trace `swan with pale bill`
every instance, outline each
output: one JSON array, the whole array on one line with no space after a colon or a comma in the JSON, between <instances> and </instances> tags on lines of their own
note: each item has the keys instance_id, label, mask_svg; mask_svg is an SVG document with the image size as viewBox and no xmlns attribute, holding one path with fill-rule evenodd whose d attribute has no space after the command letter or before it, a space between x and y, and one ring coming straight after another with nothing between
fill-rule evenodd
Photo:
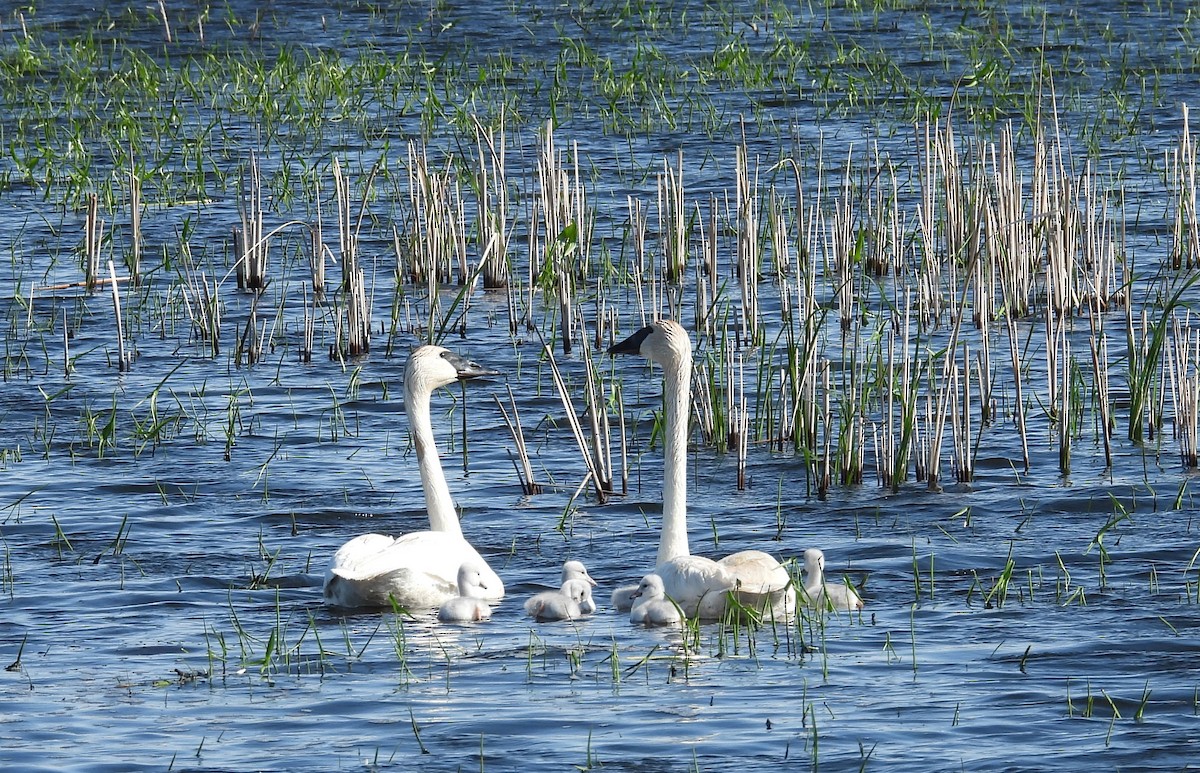
<instances>
[{"instance_id":1,"label":"swan with pale bill","mask_svg":"<svg viewBox=\"0 0 1200 773\"><path fill-rule=\"evenodd\" d=\"M662 524L654 574L661 578L667 595L680 606L686 615L710 620L722 618L731 593L741 607L777 615L789 614L795 609L790 574L774 557L760 550L739 551L717 561L690 554L686 519L687 449L692 359L692 343L686 330L675 321L663 319L643 328L608 350L610 354L636 354L655 362L662 367L665 400L663 509ZM634 598L635 586L623 586L613 592L612 601L620 612L630 609Z\"/></svg>"},{"instance_id":2,"label":"swan with pale bill","mask_svg":"<svg viewBox=\"0 0 1200 773\"><path fill-rule=\"evenodd\" d=\"M464 537L440 461L432 426L430 404L433 390L451 384L497 373L440 346L425 345L414 350L405 366L404 401L416 454L430 528L396 537L372 532L349 540L336 552L324 582L323 595L327 604L343 607L386 607L394 603L407 610L434 609L457 593L459 568L467 562L478 567L487 601L504 597L504 584L478 552Z\"/></svg>"}]
</instances>

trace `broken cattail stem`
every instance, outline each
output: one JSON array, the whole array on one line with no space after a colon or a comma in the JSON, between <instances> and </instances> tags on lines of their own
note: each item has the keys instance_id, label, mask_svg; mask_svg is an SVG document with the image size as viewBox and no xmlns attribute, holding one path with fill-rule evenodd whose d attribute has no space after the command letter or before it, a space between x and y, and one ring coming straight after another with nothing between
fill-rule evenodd
<instances>
[{"instance_id":1,"label":"broken cattail stem","mask_svg":"<svg viewBox=\"0 0 1200 773\"><path fill-rule=\"evenodd\" d=\"M131 359L126 353L121 312L119 289L113 261L109 259L107 264L114 305L114 309L118 350L118 372L127 372L131 367L132 363Z\"/></svg>"},{"instance_id":2,"label":"broken cattail stem","mask_svg":"<svg viewBox=\"0 0 1200 773\"><path fill-rule=\"evenodd\" d=\"M522 491L527 495L533 495L541 493L542 489L541 485L535 482L516 402L510 385L507 389L512 412L512 418L499 398L493 394L493 398L500 410L502 417L512 436L517 452L517 459L513 460L521 485ZM513 454L506 448L511 460Z\"/></svg>"},{"instance_id":3,"label":"broken cattail stem","mask_svg":"<svg viewBox=\"0 0 1200 773\"><path fill-rule=\"evenodd\" d=\"M586 440L573 406L572 400L560 373L551 347L543 342L543 353L550 365L551 375L565 410L566 419L571 429L584 462L593 482L598 501L602 504L607 502L610 492L604 488L597 472L594 458L588 449Z\"/></svg>"}]
</instances>

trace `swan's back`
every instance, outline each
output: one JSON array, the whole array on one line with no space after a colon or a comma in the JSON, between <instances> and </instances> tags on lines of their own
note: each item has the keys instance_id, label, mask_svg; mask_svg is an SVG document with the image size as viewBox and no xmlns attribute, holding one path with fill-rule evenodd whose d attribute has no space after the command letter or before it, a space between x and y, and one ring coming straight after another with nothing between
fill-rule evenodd
<instances>
[{"instance_id":1,"label":"swan's back","mask_svg":"<svg viewBox=\"0 0 1200 773\"><path fill-rule=\"evenodd\" d=\"M446 532L423 531L410 533L397 538L376 534L363 535L348 542L337 551L325 578L324 597L328 604L345 607L388 607L393 601L401 607L412 611L435 608L458 593L458 570L465 563L477 564L485 586L484 599L498 599L504 596L504 585L474 548L462 538Z\"/></svg>"},{"instance_id":2,"label":"swan's back","mask_svg":"<svg viewBox=\"0 0 1200 773\"><path fill-rule=\"evenodd\" d=\"M776 558L765 552L757 550L746 550L729 555L717 561L733 576L734 593L740 605L764 615L785 616L795 612L795 594L792 590L792 578L788 571Z\"/></svg>"},{"instance_id":3,"label":"swan's back","mask_svg":"<svg viewBox=\"0 0 1200 773\"><path fill-rule=\"evenodd\" d=\"M710 620L719 619L724 615L728 605L728 592L735 588L735 577L720 563L704 557L687 555L677 557L654 568L654 572L662 581L666 595L675 601L687 616Z\"/></svg>"}]
</instances>

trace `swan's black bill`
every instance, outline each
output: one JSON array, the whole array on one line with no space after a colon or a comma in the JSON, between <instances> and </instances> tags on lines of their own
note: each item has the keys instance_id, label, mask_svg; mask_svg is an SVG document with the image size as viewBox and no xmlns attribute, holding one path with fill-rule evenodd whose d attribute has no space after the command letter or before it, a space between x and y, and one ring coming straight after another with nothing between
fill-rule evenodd
<instances>
[{"instance_id":1,"label":"swan's black bill","mask_svg":"<svg viewBox=\"0 0 1200 773\"><path fill-rule=\"evenodd\" d=\"M457 372L457 378L460 380L467 380L480 377L499 375L498 371L489 369L472 360L467 359L450 351L445 351L441 356L448 362L454 366Z\"/></svg>"},{"instance_id":2,"label":"swan's black bill","mask_svg":"<svg viewBox=\"0 0 1200 773\"><path fill-rule=\"evenodd\" d=\"M608 348L608 355L623 354L640 354L642 344L649 335L654 332L653 326L646 326L637 331L622 341Z\"/></svg>"}]
</instances>

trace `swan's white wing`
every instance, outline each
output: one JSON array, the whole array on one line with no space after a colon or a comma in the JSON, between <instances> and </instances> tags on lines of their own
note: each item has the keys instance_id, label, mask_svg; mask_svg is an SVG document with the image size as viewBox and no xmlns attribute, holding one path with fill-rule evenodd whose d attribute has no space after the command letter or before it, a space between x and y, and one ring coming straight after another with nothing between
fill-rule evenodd
<instances>
[{"instance_id":1,"label":"swan's white wing","mask_svg":"<svg viewBox=\"0 0 1200 773\"><path fill-rule=\"evenodd\" d=\"M689 555L677 557L656 567L654 572L662 578L666 594L678 604L688 616L698 615L705 619L721 618L727 604L726 591L734 588L734 578L722 565L707 558Z\"/></svg>"},{"instance_id":2,"label":"swan's white wing","mask_svg":"<svg viewBox=\"0 0 1200 773\"><path fill-rule=\"evenodd\" d=\"M740 591L756 594L773 593L784 590L790 585L791 579L786 569L771 555L759 550L747 550L732 554L718 561L733 577L736 584Z\"/></svg>"},{"instance_id":3,"label":"swan's white wing","mask_svg":"<svg viewBox=\"0 0 1200 773\"><path fill-rule=\"evenodd\" d=\"M351 539L340 547L334 555L330 569L332 573L347 579L364 579L376 573L373 566L379 556L396 542L395 538L387 535L371 533Z\"/></svg>"}]
</instances>

